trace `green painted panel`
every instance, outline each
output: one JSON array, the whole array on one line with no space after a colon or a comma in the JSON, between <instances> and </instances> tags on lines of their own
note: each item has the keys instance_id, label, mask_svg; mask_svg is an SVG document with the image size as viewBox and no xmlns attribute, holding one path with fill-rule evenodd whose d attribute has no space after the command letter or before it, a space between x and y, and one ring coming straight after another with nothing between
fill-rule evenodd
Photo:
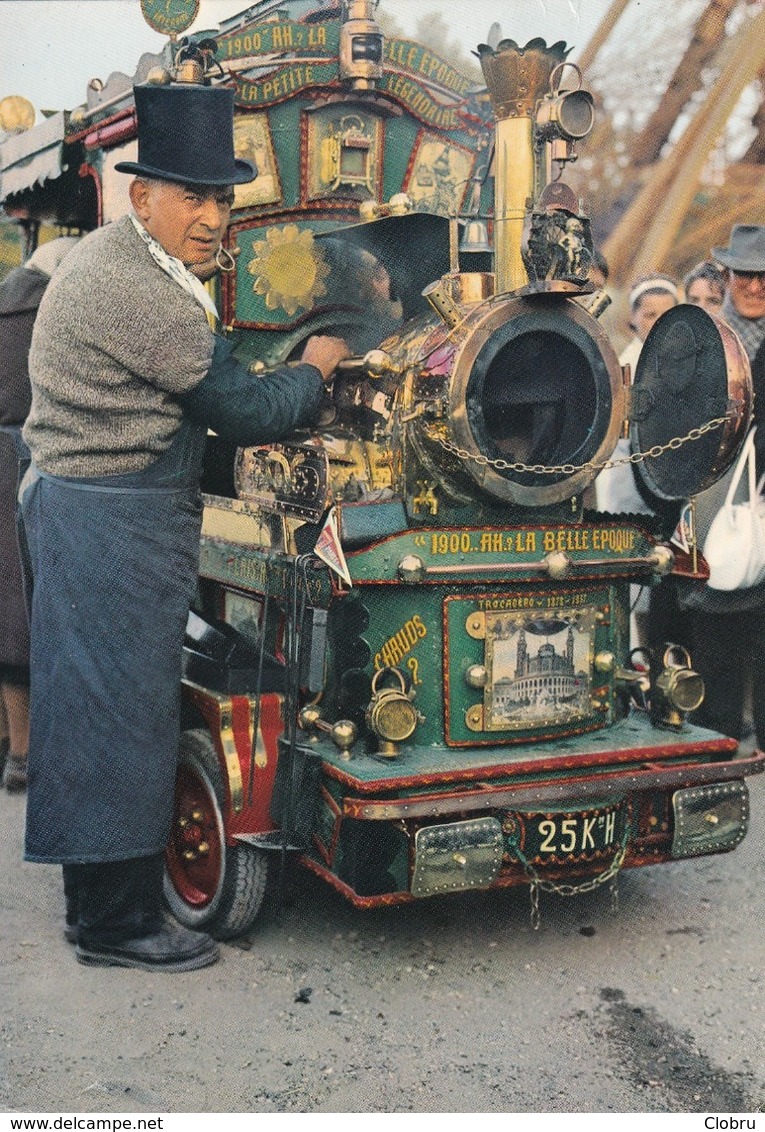
<instances>
[{"instance_id":1,"label":"green painted panel","mask_svg":"<svg viewBox=\"0 0 765 1132\"><path fill-rule=\"evenodd\" d=\"M268 116L272 142L282 188L282 207L291 208L296 206L300 199L300 125L302 108L305 104L300 99L293 99L277 104L269 110Z\"/></svg>"},{"instance_id":2,"label":"green painted panel","mask_svg":"<svg viewBox=\"0 0 765 1132\"><path fill-rule=\"evenodd\" d=\"M347 303L347 273L335 262L343 248L314 243L300 234L331 231L338 225L329 219L275 224L240 230L237 235L237 243L241 251L237 265L236 320L240 322L268 323L286 329L304 321L306 316L313 310Z\"/></svg>"},{"instance_id":3,"label":"green painted panel","mask_svg":"<svg viewBox=\"0 0 765 1132\"><path fill-rule=\"evenodd\" d=\"M612 598L609 588L555 591L537 588L455 596L446 602L447 638L445 648L448 664L446 677L447 739L454 743L485 743L502 739L556 739L572 731L583 731L603 727L610 719L610 689L599 698L592 694L609 681L592 668L596 652L609 650Z\"/></svg>"},{"instance_id":4,"label":"green painted panel","mask_svg":"<svg viewBox=\"0 0 765 1132\"><path fill-rule=\"evenodd\" d=\"M372 671L387 667L396 667L404 674L410 689L414 694L414 704L425 720L418 724L412 740L418 744L443 743L444 725L443 627L442 623L444 590L440 587L409 589L380 588L363 590L362 599L370 614L370 624L363 636L370 646Z\"/></svg>"},{"instance_id":5,"label":"green painted panel","mask_svg":"<svg viewBox=\"0 0 765 1132\"><path fill-rule=\"evenodd\" d=\"M199 576L259 594L267 594L276 601L284 603L291 599L293 582L296 567L294 558L255 548L251 549L213 539L201 537ZM303 581L307 582L307 600L309 604L322 608L327 608L332 596L328 569L322 568L305 574L298 569L298 601L302 597Z\"/></svg>"},{"instance_id":6,"label":"green painted panel","mask_svg":"<svg viewBox=\"0 0 765 1132\"><path fill-rule=\"evenodd\" d=\"M401 118L394 126L388 123L385 132L383 200L389 200L391 196L402 191L411 153L416 139L422 127L416 120L409 118Z\"/></svg>"},{"instance_id":7,"label":"green painted panel","mask_svg":"<svg viewBox=\"0 0 765 1132\"><path fill-rule=\"evenodd\" d=\"M686 723L678 734L654 727L646 714L636 712L606 729L558 740L552 750L549 744L531 743L514 746L449 749L444 747L404 746L396 759L387 759L365 752L361 743L356 744L351 761L342 759L333 744L320 738L315 750L320 751L324 761L358 782L360 786L379 784L382 792L391 779L397 780L396 795L403 796L418 790L415 780L424 775L448 774L453 777L463 771L486 770L488 774L492 768L512 768L513 763L537 763L538 773L523 774L524 783L551 776L545 767L551 757L569 756L573 760L571 774L578 763L585 769L593 757L602 757L604 752L614 752L614 765L625 765L623 759L616 761L627 752L637 749L639 754L635 761L642 765L650 760L651 751L661 756L669 746L681 754L686 747L694 762L706 762L711 757L700 752L700 744L721 739L717 733ZM497 780L518 780L510 769ZM428 785L428 791L437 789L436 785Z\"/></svg>"},{"instance_id":8,"label":"green painted panel","mask_svg":"<svg viewBox=\"0 0 765 1132\"><path fill-rule=\"evenodd\" d=\"M565 552L575 564L579 560L601 559L610 562L648 555L654 546L641 529L625 524L581 525L562 525L543 527L522 526L497 529L470 528L411 531L384 540L367 549L350 553L347 557L352 577L357 581L396 580L398 564L406 555L417 555L426 567L449 569L459 567L472 570L472 580L486 567L492 568L497 578L502 578L496 567L508 563L508 577L520 577L512 568L524 563L537 563L548 553ZM539 573L530 571L528 578L539 578Z\"/></svg>"}]
</instances>

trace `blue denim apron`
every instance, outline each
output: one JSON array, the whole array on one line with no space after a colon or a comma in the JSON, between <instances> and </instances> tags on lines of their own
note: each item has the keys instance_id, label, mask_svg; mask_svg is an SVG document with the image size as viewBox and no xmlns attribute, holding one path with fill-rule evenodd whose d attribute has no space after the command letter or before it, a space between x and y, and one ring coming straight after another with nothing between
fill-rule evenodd
<instances>
[{"instance_id":1,"label":"blue denim apron","mask_svg":"<svg viewBox=\"0 0 765 1132\"><path fill-rule=\"evenodd\" d=\"M189 605L196 586L202 506L199 485L206 430L184 420L170 448L143 472L89 479L54 477L32 467L21 486L21 509L34 579L31 618L31 725L25 857L29 860L49 862L106 862L154 854L164 849L170 826L178 747L182 643Z\"/></svg>"}]
</instances>

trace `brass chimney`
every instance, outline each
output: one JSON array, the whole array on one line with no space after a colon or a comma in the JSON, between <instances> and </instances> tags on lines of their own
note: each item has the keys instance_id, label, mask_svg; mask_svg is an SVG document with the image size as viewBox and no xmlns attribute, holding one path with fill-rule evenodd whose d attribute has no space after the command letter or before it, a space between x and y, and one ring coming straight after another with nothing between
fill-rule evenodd
<instances>
[{"instance_id":1,"label":"brass chimney","mask_svg":"<svg viewBox=\"0 0 765 1132\"><path fill-rule=\"evenodd\" d=\"M510 39L502 40L495 50L483 43L478 48L479 58L495 114L495 224L494 233L496 290L498 294L519 289L529 282L521 252L525 216L531 210L537 193L541 187L534 138L535 115L538 103L548 91L553 70L566 60L567 49L562 40L549 47L542 38L534 38L523 48Z\"/></svg>"}]
</instances>

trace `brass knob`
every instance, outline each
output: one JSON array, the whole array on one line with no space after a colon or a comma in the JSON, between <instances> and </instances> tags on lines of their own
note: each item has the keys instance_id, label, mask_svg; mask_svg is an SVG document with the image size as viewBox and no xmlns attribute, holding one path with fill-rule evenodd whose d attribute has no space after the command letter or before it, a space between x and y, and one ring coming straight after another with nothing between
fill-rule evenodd
<instances>
[{"instance_id":1,"label":"brass knob","mask_svg":"<svg viewBox=\"0 0 765 1132\"><path fill-rule=\"evenodd\" d=\"M425 574L425 565L422 559L418 555L411 554L403 557L398 564L397 573L400 581L407 583L417 583L421 581Z\"/></svg>"},{"instance_id":2,"label":"brass knob","mask_svg":"<svg viewBox=\"0 0 765 1132\"><path fill-rule=\"evenodd\" d=\"M483 728L483 707L480 703L470 707L465 714L465 721L468 728L473 731L481 731Z\"/></svg>"},{"instance_id":3,"label":"brass knob","mask_svg":"<svg viewBox=\"0 0 765 1132\"><path fill-rule=\"evenodd\" d=\"M557 579L561 579L567 576L571 570L572 562L568 555L561 551L556 551L546 555L541 564L542 568L546 570L550 578Z\"/></svg>"},{"instance_id":4,"label":"brass knob","mask_svg":"<svg viewBox=\"0 0 765 1132\"><path fill-rule=\"evenodd\" d=\"M400 367L387 352L381 349L372 349L364 355L363 363L369 377L377 377L387 374L396 374L400 372Z\"/></svg>"},{"instance_id":5,"label":"brass knob","mask_svg":"<svg viewBox=\"0 0 765 1132\"><path fill-rule=\"evenodd\" d=\"M663 544L659 544L654 547L653 553L648 557L652 564L654 573L659 576L663 576L669 574L673 567L675 561L675 557L674 553L669 546Z\"/></svg>"},{"instance_id":6,"label":"brass knob","mask_svg":"<svg viewBox=\"0 0 765 1132\"><path fill-rule=\"evenodd\" d=\"M298 722L301 729L308 731L315 729L320 718L320 712L314 705L308 705L301 709L298 718Z\"/></svg>"},{"instance_id":7,"label":"brass knob","mask_svg":"<svg viewBox=\"0 0 765 1132\"><path fill-rule=\"evenodd\" d=\"M392 195L388 203L388 208L391 216L403 215L413 210L414 203L407 193L402 192Z\"/></svg>"},{"instance_id":8,"label":"brass knob","mask_svg":"<svg viewBox=\"0 0 765 1132\"><path fill-rule=\"evenodd\" d=\"M468 686L476 689L485 687L488 680L488 671L484 665L474 664L467 669L465 675L465 679Z\"/></svg>"},{"instance_id":9,"label":"brass knob","mask_svg":"<svg viewBox=\"0 0 765 1132\"><path fill-rule=\"evenodd\" d=\"M157 86L161 86L170 85L172 81L172 77L169 71L161 66L157 66L150 69L146 77L146 83Z\"/></svg>"},{"instance_id":10,"label":"brass knob","mask_svg":"<svg viewBox=\"0 0 765 1132\"><path fill-rule=\"evenodd\" d=\"M357 738L358 730L355 724L349 720L339 720L332 726L331 735L332 740L341 752L348 752L355 742Z\"/></svg>"}]
</instances>

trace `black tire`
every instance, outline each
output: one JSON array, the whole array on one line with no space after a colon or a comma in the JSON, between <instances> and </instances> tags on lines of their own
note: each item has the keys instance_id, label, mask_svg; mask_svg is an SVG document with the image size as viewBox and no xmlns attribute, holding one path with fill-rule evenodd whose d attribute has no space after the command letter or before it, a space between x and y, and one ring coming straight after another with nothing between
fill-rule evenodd
<instances>
[{"instance_id":1,"label":"black tire","mask_svg":"<svg viewBox=\"0 0 765 1132\"><path fill-rule=\"evenodd\" d=\"M170 911L179 922L192 929L205 931L220 940L231 939L247 931L253 924L261 908L268 880L268 856L264 851L244 843L227 847L222 813L225 795L223 779L211 736L207 731L201 729L182 732L172 826L165 857L164 896Z\"/></svg>"}]
</instances>

